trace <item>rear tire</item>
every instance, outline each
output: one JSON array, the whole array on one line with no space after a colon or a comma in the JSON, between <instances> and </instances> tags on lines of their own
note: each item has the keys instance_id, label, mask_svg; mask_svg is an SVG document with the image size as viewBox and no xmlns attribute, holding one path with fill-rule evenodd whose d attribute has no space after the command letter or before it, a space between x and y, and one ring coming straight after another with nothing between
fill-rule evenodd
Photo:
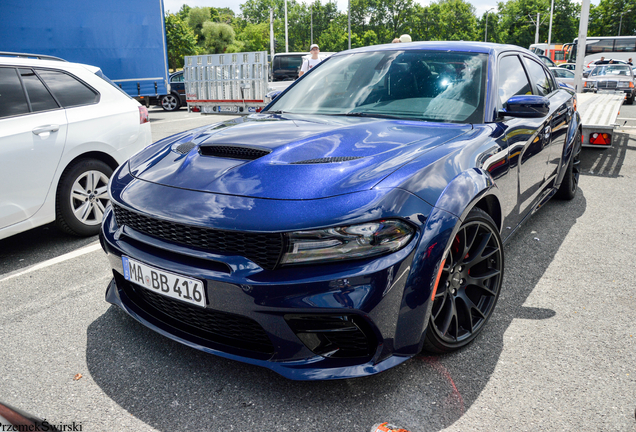
<instances>
[{"instance_id":1,"label":"rear tire","mask_svg":"<svg viewBox=\"0 0 636 432\"><path fill-rule=\"evenodd\" d=\"M457 233L446 258L431 310L431 314L423 347L425 351L438 354L456 351L467 345L481 333L494 309L501 289L504 267L504 254L499 232L492 218L485 211L475 207L468 215Z\"/></svg>"},{"instance_id":2,"label":"rear tire","mask_svg":"<svg viewBox=\"0 0 636 432\"><path fill-rule=\"evenodd\" d=\"M179 96L172 94L164 95L161 99L161 104L162 108L166 111L174 111L179 110L181 106L181 102Z\"/></svg>"},{"instance_id":3,"label":"rear tire","mask_svg":"<svg viewBox=\"0 0 636 432\"><path fill-rule=\"evenodd\" d=\"M571 200L575 197L578 185L580 173L580 156L582 145L581 136L580 132L577 132L574 141L571 157L561 184L555 195L555 198L563 200Z\"/></svg>"},{"instance_id":4,"label":"rear tire","mask_svg":"<svg viewBox=\"0 0 636 432\"><path fill-rule=\"evenodd\" d=\"M64 232L78 236L90 236L98 234L105 209L109 202L108 189L108 182L113 172L112 168L105 163L95 159L82 159L67 168L62 176L58 185L56 199L56 224Z\"/></svg>"},{"instance_id":5,"label":"rear tire","mask_svg":"<svg viewBox=\"0 0 636 432\"><path fill-rule=\"evenodd\" d=\"M627 98L626 101L626 102L628 105L632 105L634 101L634 97L632 94L632 96Z\"/></svg>"}]
</instances>

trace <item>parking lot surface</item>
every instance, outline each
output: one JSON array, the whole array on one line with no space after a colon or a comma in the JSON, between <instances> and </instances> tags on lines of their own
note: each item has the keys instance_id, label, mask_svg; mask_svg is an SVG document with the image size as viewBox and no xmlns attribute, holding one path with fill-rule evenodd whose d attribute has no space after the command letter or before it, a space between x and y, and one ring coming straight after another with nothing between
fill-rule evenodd
<instances>
[{"instance_id":1,"label":"parking lot surface","mask_svg":"<svg viewBox=\"0 0 636 432\"><path fill-rule=\"evenodd\" d=\"M105 289L112 275L106 258L95 238L81 240L67 237L49 226L0 241L0 336L4 352L0 364L0 400L57 424L81 424L84 431L123 430L151 431L196 430L225 431L367 431L375 424L385 420L412 431L626 431L636 429L636 322L634 318L636 267L635 233L636 135L630 135L636 122L636 107L623 107L620 118L622 128L611 150L584 149L582 156L582 173L576 198L569 202L550 201L529 220L505 246L506 260L504 284L497 307L485 331L474 343L454 354L442 356L420 356L379 375L358 379L322 382L291 382L265 369L211 356L178 344L147 329L104 301ZM219 119L182 111L167 113L155 108L151 110L153 140Z\"/></svg>"}]
</instances>

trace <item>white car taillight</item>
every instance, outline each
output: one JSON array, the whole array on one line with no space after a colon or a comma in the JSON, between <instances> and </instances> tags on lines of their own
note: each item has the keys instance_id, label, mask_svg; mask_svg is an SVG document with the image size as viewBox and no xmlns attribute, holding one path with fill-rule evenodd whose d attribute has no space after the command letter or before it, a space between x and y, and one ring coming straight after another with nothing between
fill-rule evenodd
<instances>
[{"instance_id":1,"label":"white car taillight","mask_svg":"<svg viewBox=\"0 0 636 432\"><path fill-rule=\"evenodd\" d=\"M140 118L140 124L143 124L149 122L149 114L147 108L144 106L138 106Z\"/></svg>"}]
</instances>

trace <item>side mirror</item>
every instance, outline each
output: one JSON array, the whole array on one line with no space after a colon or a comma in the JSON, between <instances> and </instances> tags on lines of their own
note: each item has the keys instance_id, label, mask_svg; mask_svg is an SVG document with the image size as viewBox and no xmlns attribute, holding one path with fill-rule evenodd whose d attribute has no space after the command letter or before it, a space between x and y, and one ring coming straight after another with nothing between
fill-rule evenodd
<instances>
[{"instance_id":1,"label":"side mirror","mask_svg":"<svg viewBox=\"0 0 636 432\"><path fill-rule=\"evenodd\" d=\"M278 97L278 96L283 92L279 90L276 90L269 92L266 94L266 98L269 98L271 102L272 101Z\"/></svg>"},{"instance_id":2,"label":"side mirror","mask_svg":"<svg viewBox=\"0 0 636 432\"><path fill-rule=\"evenodd\" d=\"M506 108L499 111L499 116L506 116L524 118L534 118L543 117L549 114L549 108L550 102L545 96L527 95L522 95L520 96L512 96L506 103Z\"/></svg>"}]
</instances>

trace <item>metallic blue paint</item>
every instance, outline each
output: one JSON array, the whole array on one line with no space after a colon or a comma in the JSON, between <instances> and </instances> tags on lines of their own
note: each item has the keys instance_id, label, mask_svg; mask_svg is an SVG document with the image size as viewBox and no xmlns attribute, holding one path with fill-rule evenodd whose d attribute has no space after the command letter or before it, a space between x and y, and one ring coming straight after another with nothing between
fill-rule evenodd
<instances>
[{"instance_id":1,"label":"metallic blue paint","mask_svg":"<svg viewBox=\"0 0 636 432\"><path fill-rule=\"evenodd\" d=\"M507 101L506 108L503 108L500 112L500 116L507 116L529 118L545 117L549 112L549 108L550 102L546 97L533 95L522 95L520 96L514 96Z\"/></svg>"},{"instance_id":2,"label":"metallic blue paint","mask_svg":"<svg viewBox=\"0 0 636 432\"><path fill-rule=\"evenodd\" d=\"M158 220L239 233L279 233L341 226L389 218L404 219L416 229L415 237L401 250L379 257L314 265L280 266L269 270L238 254L215 252L180 244L117 224L111 208L105 214L100 240L115 274L107 290L106 300L122 308L137 321L176 341L216 355L262 366L289 378L302 380L347 378L377 373L401 363L421 351L432 306L431 295L438 269L466 215L476 206L488 212L500 227L504 239L551 195L561 182L580 123L569 91L560 88L541 100L549 101L549 115L532 119L498 117L501 110L497 88L499 56L513 54L535 58L529 51L512 46L463 42L430 42L360 48L333 56L380 50L440 49L489 54L484 124L448 124L388 119L265 113L215 124L176 135L153 144L122 165L112 176L109 191L115 205ZM272 354L265 354L217 343L166 324L138 306L124 291L122 259L124 255L164 270L205 281L207 308L251 318L263 328L275 348ZM298 337L285 319L285 314L318 315L351 315L364 322L376 343L371 354L362 358L339 358L316 355ZM253 161L201 155L200 147L220 145L263 149L267 154ZM336 163L315 163L318 158L356 158ZM184 155L175 150L183 143L194 143L194 148ZM300 79L311 79L310 72Z\"/></svg>"}]
</instances>

